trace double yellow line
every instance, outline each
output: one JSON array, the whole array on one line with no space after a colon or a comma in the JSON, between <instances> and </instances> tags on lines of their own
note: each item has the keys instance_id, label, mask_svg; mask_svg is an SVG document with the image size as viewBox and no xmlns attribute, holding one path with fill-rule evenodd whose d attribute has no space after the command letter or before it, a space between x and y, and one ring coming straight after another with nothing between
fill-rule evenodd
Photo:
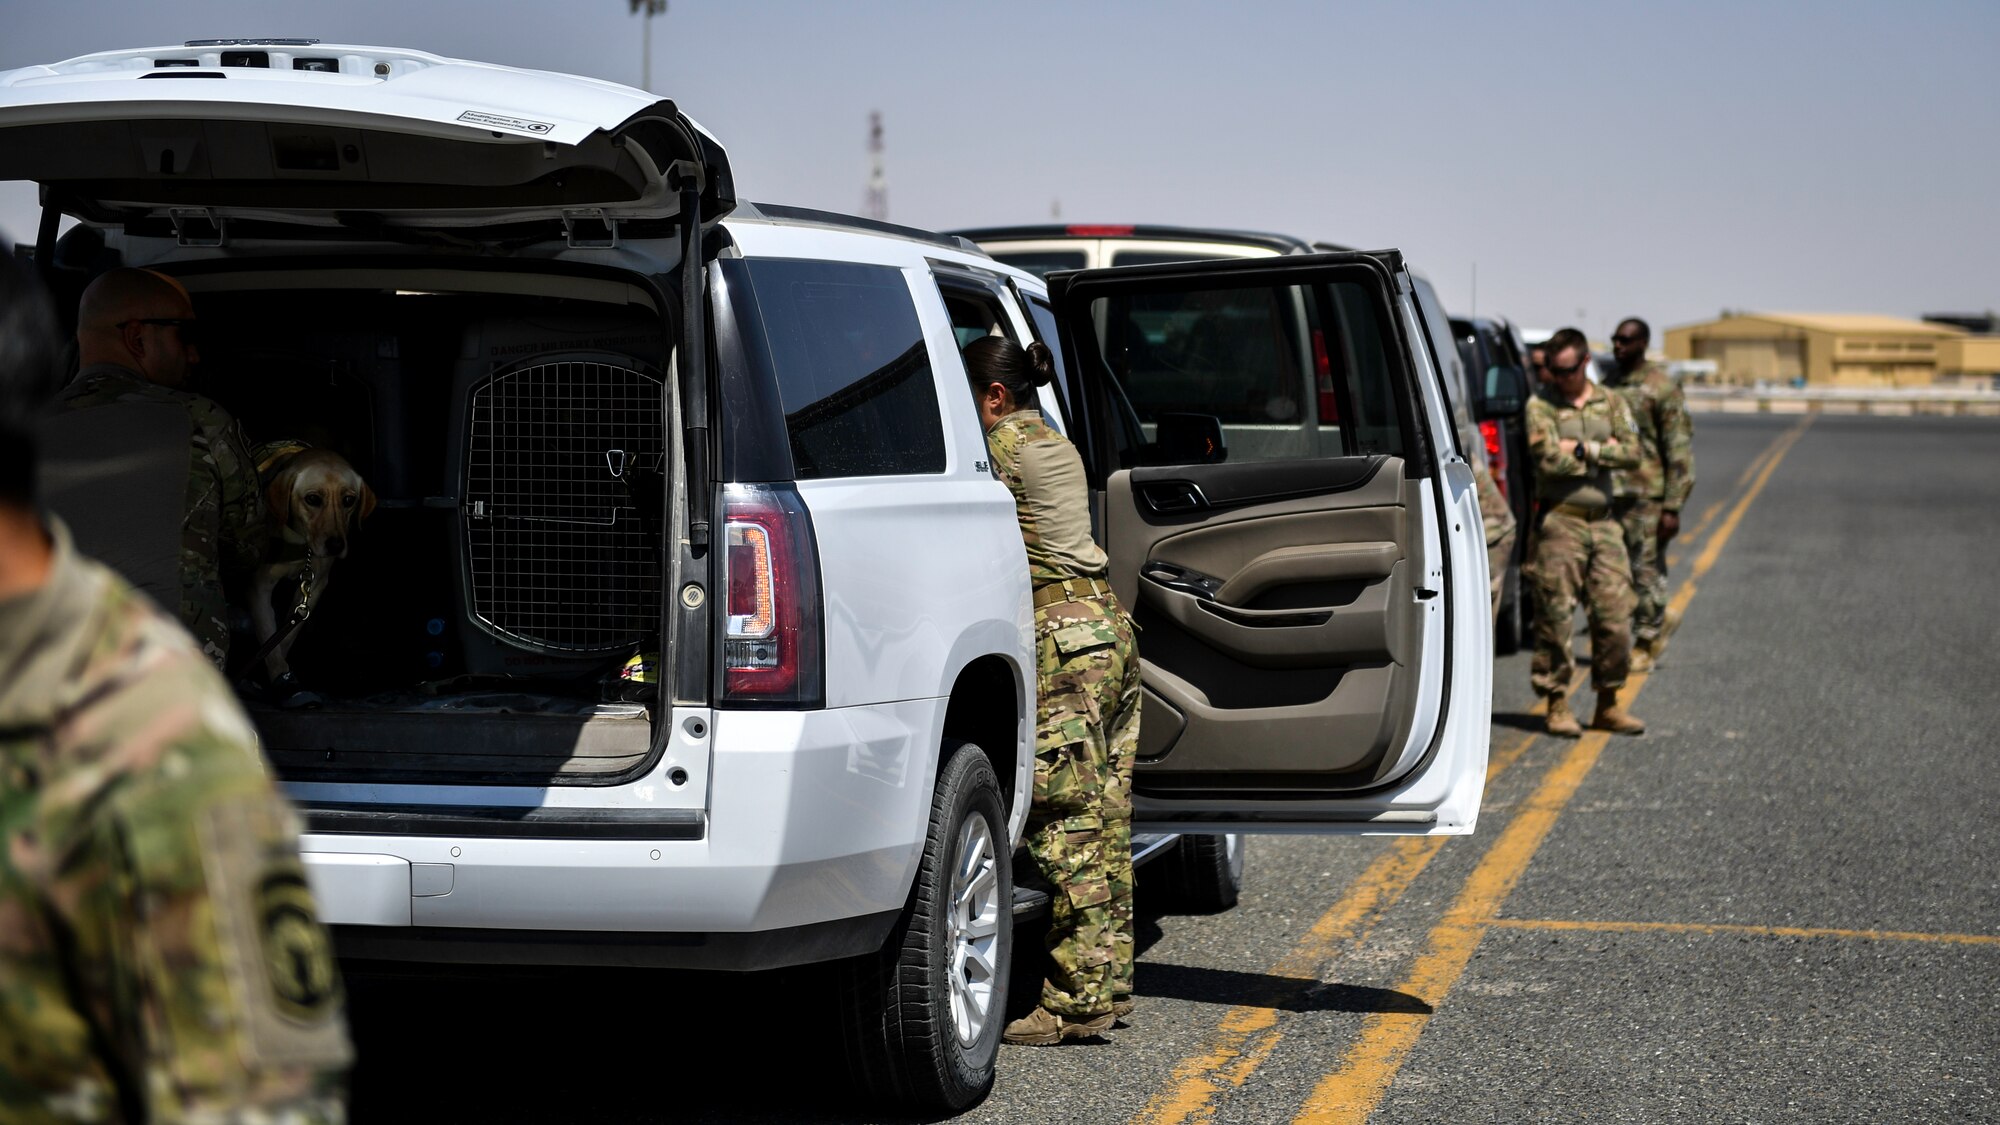
<instances>
[{"instance_id":1,"label":"double yellow line","mask_svg":"<svg viewBox=\"0 0 2000 1125\"><path fill-rule=\"evenodd\" d=\"M1478 864L1442 921L1433 930L1423 953L1396 990L1426 999L1433 1007L1442 1002L1463 973L1479 943L1562 812L1602 755L1611 735L1594 730L1585 734L1549 772ZM1427 1024L1427 1016L1396 1013L1371 1014L1340 1067L1317 1084L1295 1121L1316 1123L1362 1123L1375 1110ZM1669 602L1669 613L1681 613L1775 470L1812 421L1809 415L1775 442L1748 487L1695 560L1688 580ZM1628 685L1634 698L1642 691L1648 675L1640 673Z\"/></svg>"},{"instance_id":2,"label":"double yellow line","mask_svg":"<svg viewBox=\"0 0 2000 1125\"><path fill-rule=\"evenodd\" d=\"M1482 860L1444 920L1432 932L1426 951L1397 989L1438 1003L1461 975L1479 941L1560 812L1602 752L1608 736L1596 731L1585 738L1553 769ZM1213 1120L1220 1096L1245 1084L1283 1039L1275 1004L1245 1004L1229 1009L1203 1051L1178 1065L1166 1087L1134 1119L1144 1125L1180 1125ZM1423 871L1445 842L1441 837L1400 838L1372 862L1299 944L1269 969L1269 976L1317 984L1323 966L1352 944L1359 944ZM1340 1068L1317 1085L1299 1120L1362 1121L1372 1111L1420 1035L1427 1017L1415 1013L1371 1014ZM1674 609L1684 609L1695 580L1704 575L1777 464L1809 422L1810 416L1763 451L1738 480L1737 489L1749 485L1675 600ZM1488 783L1518 760L1535 739L1525 731L1490 753ZM1690 542L1706 530L1727 501L1712 505L1687 536ZM1588 669L1579 668L1572 692L1584 683ZM1645 679L1639 675L1632 684L1634 695ZM1530 714L1543 714L1546 704L1538 704Z\"/></svg>"}]
</instances>

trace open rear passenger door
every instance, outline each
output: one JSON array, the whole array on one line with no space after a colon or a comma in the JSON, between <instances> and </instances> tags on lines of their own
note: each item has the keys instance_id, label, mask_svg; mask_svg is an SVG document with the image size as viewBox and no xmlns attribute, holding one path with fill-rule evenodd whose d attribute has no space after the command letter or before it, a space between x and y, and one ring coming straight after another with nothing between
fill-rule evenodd
<instances>
[{"instance_id":1,"label":"open rear passenger door","mask_svg":"<svg viewBox=\"0 0 2000 1125\"><path fill-rule=\"evenodd\" d=\"M1074 384L1073 433L1089 465L1115 593L1138 622L1144 694L1134 798L1141 827L1359 833L1469 833L1476 818L1487 758L1491 647L1483 542L1469 468L1456 451L1437 380L1400 254L1332 254L1072 272L1049 277Z\"/></svg>"}]
</instances>

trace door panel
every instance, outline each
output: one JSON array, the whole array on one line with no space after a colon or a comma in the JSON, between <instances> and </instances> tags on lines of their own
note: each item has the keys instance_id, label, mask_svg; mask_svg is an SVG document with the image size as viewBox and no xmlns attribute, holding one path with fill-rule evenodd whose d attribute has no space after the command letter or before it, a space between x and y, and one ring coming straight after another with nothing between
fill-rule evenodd
<instances>
[{"instance_id":1,"label":"door panel","mask_svg":"<svg viewBox=\"0 0 2000 1125\"><path fill-rule=\"evenodd\" d=\"M1139 624L1142 714L1134 790L1137 819L1150 827L1238 826L1279 832L1468 832L1484 779L1486 715L1451 677L1451 654L1464 649L1462 602L1485 626L1484 599L1469 599L1453 565L1464 552L1448 530L1447 465L1461 465L1448 431L1434 364L1409 332L1417 316L1400 258L1391 251L1091 271L1050 277L1064 343L1085 415L1074 428L1101 493L1113 591ZM1207 416L1222 436L1197 463L1181 463L1204 445L1165 438L1167 421L1182 429Z\"/></svg>"},{"instance_id":2,"label":"door panel","mask_svg":"<svg viewBox=\"0 0 2000 1125\"><path fill-rule=\"evenodd\" d=\"M1146 692L1141 723L1143 750L1134 789L1143 796L1211 785L1250 791L1320 792L1373 785L1390 753L1421 638L1407 557L1402 461L1370 457L1374 470L1361 486L1234 507L1222 512L1161 514L1137 495L1131 470L1113 474L1107 486L1107 550L1113 559L1113 590L1139 623ZM1226 476L1244 466L1182 466L1174 475L1203 492L1229 493ZM1169 739L1145 736L1156 712L1164 709L1179 732ZM1301 745L1319 748L1302 760Z\"/></svg>"}]
</instances>

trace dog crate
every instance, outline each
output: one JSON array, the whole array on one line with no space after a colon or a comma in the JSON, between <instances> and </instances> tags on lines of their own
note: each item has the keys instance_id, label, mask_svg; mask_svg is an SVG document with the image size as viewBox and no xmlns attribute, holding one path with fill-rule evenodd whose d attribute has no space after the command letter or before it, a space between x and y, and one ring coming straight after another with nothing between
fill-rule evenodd
<instances>
[{"instance_id":1,"label":"dog crate","mask_svg":"<svg viewBox=\"0 0 2000 1125\"><path fill-rule=\"evenodd\" d=\"M625 357L574 354L538 357L500 372L473 390L468 406L464 493L461 500L470 612L492 634L526 648L567 655L600 655L629 651L657 633L660 617L665 444L664 379Z\"/></svg>"}]
</instances>

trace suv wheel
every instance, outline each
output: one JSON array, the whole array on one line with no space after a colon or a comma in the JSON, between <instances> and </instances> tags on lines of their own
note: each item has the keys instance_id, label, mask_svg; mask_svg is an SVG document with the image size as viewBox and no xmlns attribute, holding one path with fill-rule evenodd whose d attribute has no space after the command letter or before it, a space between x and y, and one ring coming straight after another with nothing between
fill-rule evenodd
<instances>
[{"instance_id":1,"label":"suv wheel","mask_svg":"<svg viewBox=\"0 0 2000 1125\"><path fill-rule=\"evenodd\" d=\"M1147 882L1151 883L1157 878L1173 908L1183 913L1216 913L1233 908L1238 903L1245 866L1245 837L1239 834L1223 835L1183 835L1177 841L1172 852L1161 859L1157 877L1148 871Z\"/></svg>"},{"instance_id":2,"label":"suv wheel","mask_svg":"<svg viewBox=\"0 0 2000 1125\"><path fill-rule=\"evenodd\" d=\"M987 756L974 744L953 740L946 743L922 858L909 900L882 950L842 965L842 1021L850 1069L868 1096L915 1110L960 1111L979 1101L991 1089L1004 1015L1012 940L1011 850L1006 846L1007 821L1000 788Z\"/></svg>"}]
</instances>

